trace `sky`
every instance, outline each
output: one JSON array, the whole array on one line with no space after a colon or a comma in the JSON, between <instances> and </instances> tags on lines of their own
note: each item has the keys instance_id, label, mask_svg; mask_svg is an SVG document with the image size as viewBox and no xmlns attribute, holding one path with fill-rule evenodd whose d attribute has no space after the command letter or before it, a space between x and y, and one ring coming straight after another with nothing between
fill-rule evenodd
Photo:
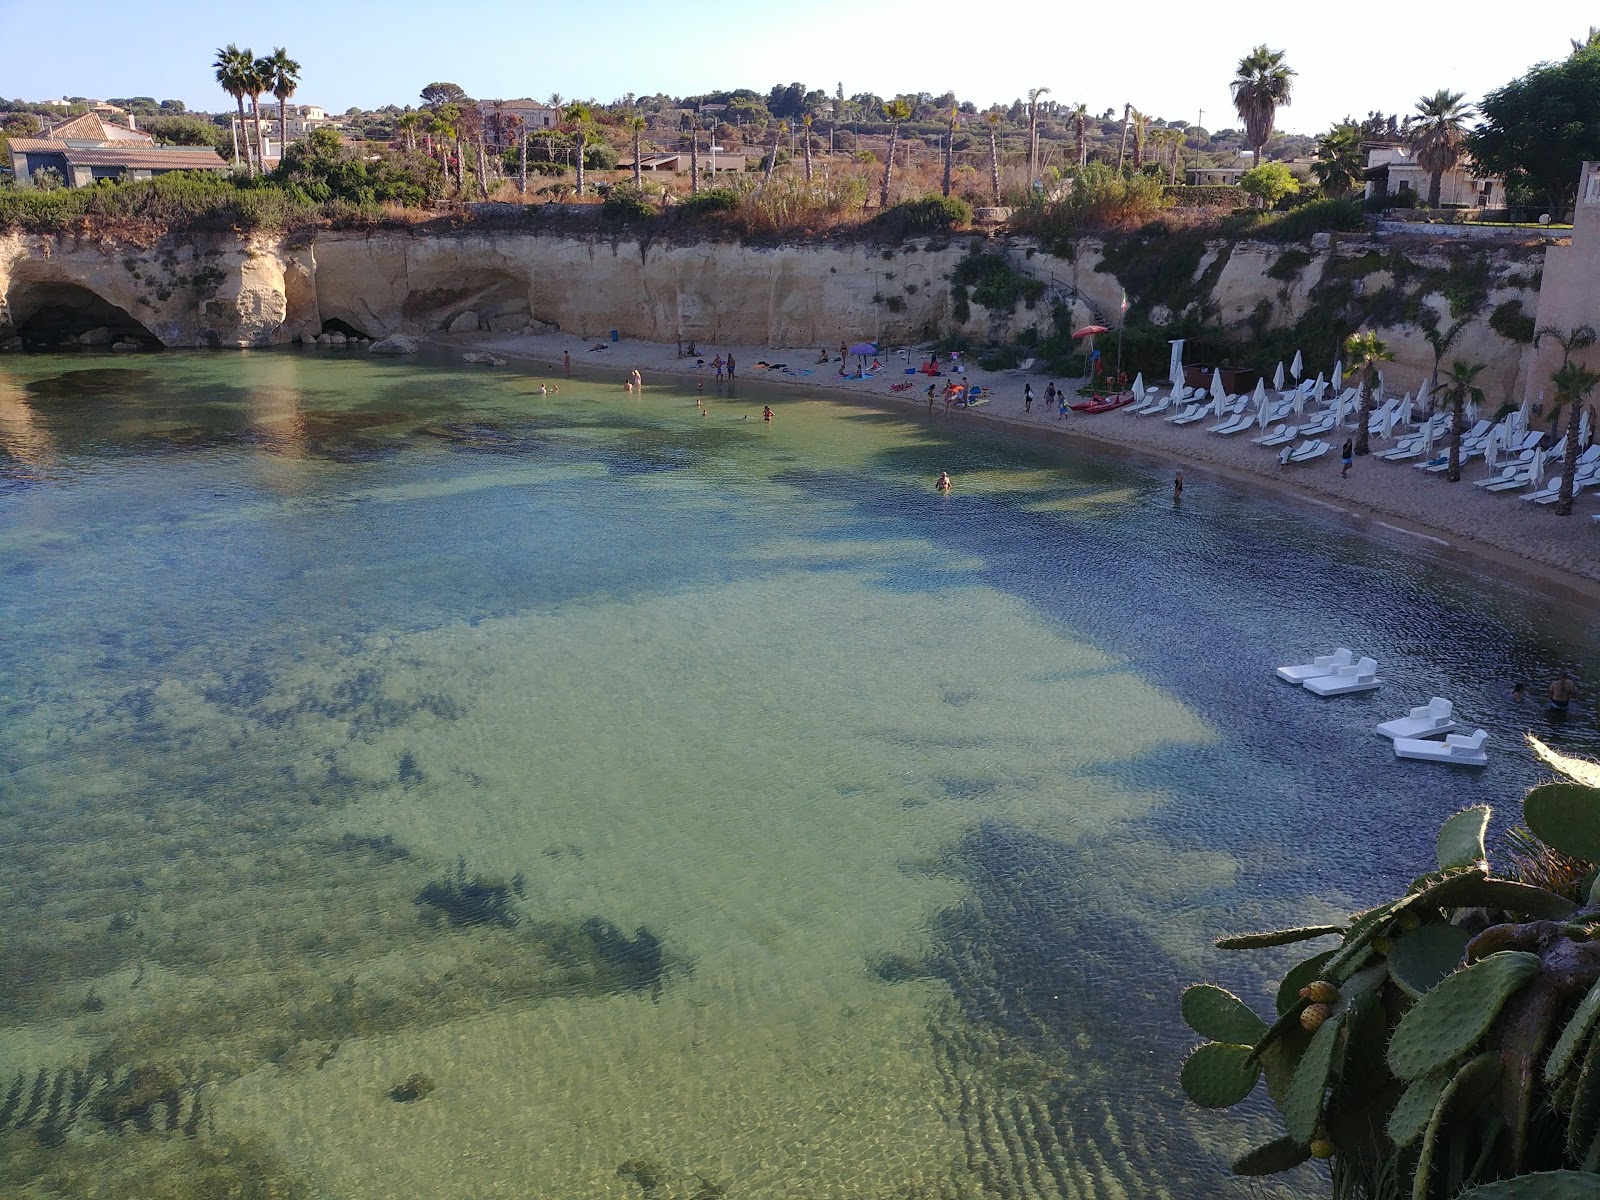
<instances>
[{"instance_id":1,"label":"sky","mask_svg":"<svg viewBox=\"0 0 1600 1200\"><path fill-rule=\"evenodd\" d=\"M1212 131L1237 125L1227 86L1239 59L1259 42L1283 50L1296 73L1291 105L1279 113L1280 130L1316 134L1346 115L1411 111L1419 97L1445 87L1475 100L1542 61L1563 57L1600 14L1577 0L1548 0L1520 20L1516 9L1484 2L1450 7L1356 0L1338 4L1198 4L1172 0L1137 0L1100 7L1035 4L999 8L940 0L814 0L804 6L763 5L746 0L610 0L596 8L486 0L462 7L418 0L268 0L245 6L211 0L147 0L133 9L103 0L82 0L72 5L72 29L115 34L35 39L0 64L0 96L10 99L151 96L214 112L230 106L209 68L216 48L232 41L262 56L281 43L304 68L296 102L320 104L331 112L419 103L418 90L430 81L453 81L477 98L563 95L609 102L630 93L684 95L799 81L832 94L841 82L846 93L954 92L982 108L1048 86L1048 98L1099 112L1128 103L1154 117L1199 122ZM0 29L38 18L37 5L0 0Z\"/></svg>"}]
</instances>

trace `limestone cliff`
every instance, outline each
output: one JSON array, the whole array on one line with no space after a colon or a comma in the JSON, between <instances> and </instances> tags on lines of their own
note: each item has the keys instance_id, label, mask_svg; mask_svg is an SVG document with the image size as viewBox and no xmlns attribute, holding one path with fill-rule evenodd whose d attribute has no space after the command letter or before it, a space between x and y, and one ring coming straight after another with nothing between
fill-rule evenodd
<instances>
[{"instance_id":1,"label":"limestone cliff","mask_svg":"<svg viewBox=\"0 0 1600 1200\"><path fill-rule=\"evenodd\" d=\"M1126 293L1131 319L1153 330L1177 319L1223 332L1237 343L1270 329L1330 327L1362 311L1397 355L1391 382L1409 388L1434 365L1423 331L1431 309L1440 329L1465 322L1454 353L1490 365L1484 377L1491 395L1517 395L1526 348L1489 325L1492 313L1532 316L1543 249L1466 247L1323 235L1310 247L1163 237L1079 242L1069 258L1046 254L1030 243L968 236L915 240L894 247L836 241L773 246L507 232L434 234L325 232L302 242L266 236L191 235L146 246L109 238L32 235L0 236L0 344L20 331L40 345L87 331L172 347L269 346L333 329L372 337L473 327L497 331L552 327L592 337L614 328L630 338L785 347L829 345L866 338L905 343L956 331L980 341L1007 340L1030 327L1048 333L1058 319L1112 323ZM951 279L964 258L976 249L1001 258L1016 275L1035 281L1032 298L996 312L955 297Z\"/></svg>"}]
</instances>

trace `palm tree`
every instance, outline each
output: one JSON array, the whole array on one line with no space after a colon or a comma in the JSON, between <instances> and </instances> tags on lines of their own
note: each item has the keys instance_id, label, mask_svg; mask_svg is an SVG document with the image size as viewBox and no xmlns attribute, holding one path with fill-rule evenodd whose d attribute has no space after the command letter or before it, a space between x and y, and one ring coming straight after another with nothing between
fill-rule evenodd
<instances>
[{"instance_id":1,"label":"palm tree","mask_svg":"<svg viewBox=\"0 0 1600 1200\"><path fill-rule=\"evenodd\" d=\"M1131 103L1125 103L1124 112L1123 126L1117 164L1117 169L1119 176L1124 171L1127 146L1133 109Z\"/></svg>"},{"instance_id":2,"label":"palm tree","mask_svg":"<svg viewBox=\"0 0 1600 1200\"><path fill-rule=\"evenodd\" d=\"M998 154L997 131L1001 118L1001 112L992 109L984 116L988 130L991 152L991 179L994 204L998 207L1001 202L1001 186Z\"/></svg>"},{"instance_id":3,"label":"palm tree","mask_svg":"<svg viewBox=\"0 0 1600 1200\"><path fill-rule=\"evenodd\" d=\"M288 135L286 103L295 92L300 80L301 65L287 56L285 48L277 46L271 56L264 60L270 72L270 89L279 104L281 150L287 147Z\"/></svg>"},{"instance_id":4,"label":"palm tree","mask_svg":"<svg viewBox=\"0 0 1600 1200\"><path fill-rule=\"evenodd\" d=\"M1292 78L1296 73L1286 65L1284 51L1272 51L1263 43L1255 48L1238 63L1236 75L1230 86L1236 111L1245 126L1247 139L1254 153L1254 165L1261 166L1263 149L1271 134L1277 109L1291 104Z\"/></svg>"},{"instance_id":5,"label":"palm tree","mask_svg":"<svg viewBox=\"0 0 1600 1200\"><path fill-rule=\"evenodd\" d=\"M812 134L813 116L807 112L802 118L804 162L805 180L808 185L812 182Z\"/></svg>"},{"instance_id":6,"label":"palm tree","mask_svg":"<svg viewBox=\"0 0 1600 1200\"><path fill-rule=\"evenodd\" d=\"M1410 131L1410 139L1419 165L1430 174L1429 208L1439 207L1443 173L1454 168L1463 155L1466 136L1465 122L1474 110L1472 106L1463 103L1464 94L1441 89L1431 96L1423 96L1416 105L1419 116Z\"/></svg>"},{"instance_id":7,"label":"palm tree","mask_svg":"<svg viewBox=\"0 0 1600 1200\"><path fill-rule=\"evenodd\" d=\"M1029 90L1027 104L1029 160L1029 184L1038 177L1038 127L1039 101L1041 96L1050 91L1049 87L1037 87Z\"/></svg>"},{"instance_id":8,"label":"palm tree","mask_svg":"<svg viewBox=\"0 0 1600 1200\"><path fill-rule=\"evenodd\" d=\"M1570 39L1573 56L1588 50L1600 46L1600 27L1590 26L1586 39Z\"/></svg>"},{"instance_id":9,"label":"palm tree","mask_svg":"<svg viewBox=\"0 0 1600 1200\"><path fill-rule=\"evenodd\" d=\"M1443 397L1452 407L1452 439L1449 456L1448 481L1459 482L1461 478L1460 446L1464 427L1463 414L1464 405L1469 400L1480 405L1484 403L1484 391L1476 383L1477 376L1487 367L1481 363L1467 364L1458 359L1453 362L1443 381Z\"/></svg>"},{"instance_id":10,"label":"palm tree","mask_svg":"<svg viewBox=\"0 0 1600 1200\"><path fill-rule=\"evenodd\" d=\"M238 123L234 131L234 151L236 165L240 155L239 139L242 132L244 139L243 154L247 172L254 176L254 162L251 157L243 101L246 92L245 79L254 62L253 54L248 49L242 50L230 42L226 47L216 50L213 65L216 79L224 91L235 99L238 111Z\"/></svg>"},{"instance_id":11,"label":"palm tree","mask_svg":"<svg viewBox=\"0 0 1600 1200\"><path fill-rule=\"evenodd\" d=\"M414 152L416 148L416 131L423 121L423 114L416 111L401 113L396 120L396 125L404 134L408 152Z\"/></svg>"},{"instance_id":12,"label":"palm tree","mask_svg":"<svg viewBox=\"0 0 1600 1200\"><path fill-rule=\"evenodd\" d=\"M698 130L698 115L692 112L689 117L689 125L691 160L691 195L697 195L699 190Z\"/></svg>"},{"instance_id":13,"label":"palm tree","mask_svg":"<svg viewBox=\"0 0 1600 1200\"><path fill-rule=\"evenodd\" d=\"M947 132L946 136L942 183L942 195L948 199L952 186L953 159L954 153L953 143L955 130L959 119L959 105L952 104L947 117Z\"/></svg>"},{"instance_id":14,"label":"palm tree","mask_svg":"<svg viewBox=\"0 0 1600 1200\"><path fill-rule=\"evenodd\" d=\"M262 172L266 170L264 158L265 144L262 135L260 108L260 97L272 87L272 71L271 60L267 58L253 59L242 80L246 96L250 98L259 166Z\"/></svg>"},{"instance_id":15,"label":"palm tree","mask_svg":"<svg viewBox=\"0 0 1600 1200\"><path fill-rule=\"evenodd\" d=\"M1134 169L1136 173L1142 170L1144 162L1145 147L1149 124L1149 117L1135 109L1131 114L1134 145Z\"/></svg>"},{"instance_id":16,"label":"palm tree","mask_svg":"<svg viewBox=\"0 0 1600 1200\"><path fill-rule=\"evenodd\" d=\"M1600 383L1600 374L1581 364L1568 361L1551 377L1559 402L1566 404L1569 412L1565 454L1555 511L1558 515L1571 515L1577 465L1580 452L1579 444L1582 418L1588 397Z\"/></svg>"},{"instance_id":17,"label":"palm tree","mask_svg":"<svg viewBox=\"0 0 1600 1200\"><path fill-rule=\"evenodd\" d=\"M1559 402L1569 405L1567 445L1556 509L1558 515L1570 515L1577 460L1580 449L1578 445L1582 411L1586 406L1584 402L1600 381L1593 371L1571 360L1575 353L1593 347L1600 336L1592 325L1581 325L1568 330L1547 326L1536 331L1534 339L1535 348L1547 336L1557 341L1562 349L1562 364L1552 376Z\"/></svg>"},{"instance_id":18,"label":"palm tree","mask_svg":"<svg viewBox=\"0 0 1600 1200\"><path fill-rule=\"evenodd\" d=\"M575 102L566 109L563 119L573 139L575 147L576 195L581 199L585 194L585 150L590 141L590 123L592 119L592 111L588 105L581 102Z\"/></svg>"},{"instance_id":19,"label":"palm tree","mask_svg":"<svg viewBox=\"0 0 1600 1200\"><path fill-rule=\"evenodd\" d=\"M1076 142L1078 164L1081 168L1086 165L1087 159L1086 134L1088 119L1088 111L1085 104L1079 103L1073 107L1069 115L1074 125Z\"/></svg>"},{"instance_id":20,"label":"palm tree","mask_svg":"<svg viewBox=\"0 0 1600 1200\"><path fill-rule=\"evenodd\" d=\"M625 125L632 135L633 153L633 183L636 188L642 189L642 169L640 164L642 135L647 125L647 119L635 112L627 117Z\"/></svg>"},{"instance_id":21,"label":"palm tree","mask_svg":"<svg viewBox=\"0 0 1600 1200\"><path fill-rule=\"evenodd\" d=\"M1442 333L1436 328L1424 329L1424 336L1434 355L1434 365L1430 378L1432 387L1437 387L1439 379L1439 367L1444 355L1449 351L1466 326L1466 321L1458 321Z\"/></svg>"},{"instance_id":22,"label":"palm tree","mask_svg":"<svg viewBox=\"0 0 1600 1200\"><path fill-rule=\"evenodd\" d=\"M1324 192L1333 197L1343 196L1351 192L1361 180L1364 165L1361 148L1362 134L1359 126L1348 118L1335 125L1318 139L1317 158L1311 168Z\"/></svg>"},{"instance_id":23,"label":"palm tree","mask_svg":"<svg viewBox=\"0 0 1600 1200\"><path fill-rule=\"evenodd\" d=\"M911 116L912 105L903 97L884 103L884 111L891 124L891 133L889 142L887 159L880 189L880 209L886 209L888 205L895 152L900 124Z\"/></svg>"},{"instance_id":24,"label":"palm tree","mask_svg":"<svg viewBox=\"0 0 1600 1200\"><path fill-rule=\"evenodd\" d=\"M441 105L435 112L431 124L431 130L439 136L441 160L447 180L449 175L449 158L450 148L454 148L457 170L457 193L464 192L464 164L461 149L462 120L460 107L452 102Z\"/></svg>"},{"instance_id":25,"label":"palm tree","mask_svg":"<svg viewBox=\"0 0 1600 1200\"><path fill-rule=\"evenodd\" d=\"M758 194L770 182L775 170L777 153L781 139L788 132L788 123L784 121L779 121L774 123L773 141L763 178L757 189Z\"/></svg>"},{"instance_id":26,"label":"palm tree","mask_svg":"<svg viewBox=\"0 0 1600 1200\"><path fill-rule=\"evenodd\" d=\"M1369 452L1369 426L1372 409L1373 389L1382 363L1395 361L1395 356L1373 331L1353 333L1344 342L1344 358L1350 369L1360 377L1362 393L1354 450L1356 454L1365 455Z\"/></svg>"}]
</instances>

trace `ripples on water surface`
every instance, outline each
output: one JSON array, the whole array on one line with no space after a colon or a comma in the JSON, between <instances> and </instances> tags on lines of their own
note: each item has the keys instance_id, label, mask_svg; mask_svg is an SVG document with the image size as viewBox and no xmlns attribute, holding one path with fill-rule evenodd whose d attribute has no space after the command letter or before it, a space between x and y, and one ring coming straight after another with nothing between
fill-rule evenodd
<instances>
[{"instance_id":1,"label":"ripples on water surface","mask_svg":"<svg viewBox=\"0 0 1600 1200\"><path fill-rule=\"evenodd\" d=\"M139 358L11 358L0 370L0 988L0 1180L7 1195L209 1195L376 1197L1200 1197L1227 1190L1226 1158L1269 1133L1270 1117L1198 1114L1178 1096L1178 990L1193 977L1221 977L1266 1005L1261 964L1209 950L1214 931L1338 914L1385 896L1429 859L1435 821L1465 801L1511 801L1538 774L1516 741L1543 717L1506 701L1507 682L1576 661L1596 680L1590 615L1291 507L1194 481L1175 512L1165 477L1113 460L944 431L945 424L791 395L711 397L705 418L682 386L629 398L608 382L538 394L538 375L276 353ZM1370 726L1440 691L1492 730L1493 765L1472 777L1394 760ZM1390 684L1377 695L1328 702L1274 683L1269 667L1339 642L1376 655ZM1548 736L1588 753L1596 735L1588 712ZM941 466L957 477L953 497L929 494Z\"/></svg>"}]
</instances>

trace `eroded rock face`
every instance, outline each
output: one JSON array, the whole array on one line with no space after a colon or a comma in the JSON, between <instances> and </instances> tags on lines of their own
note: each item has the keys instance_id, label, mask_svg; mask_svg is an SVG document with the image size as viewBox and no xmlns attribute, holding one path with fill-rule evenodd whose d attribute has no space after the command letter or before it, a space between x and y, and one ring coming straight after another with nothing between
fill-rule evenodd
<instances>
[{"instance_id":1,"label":"eroded rock face","mask_svg":"<svg viewBox=\"0 0 1600 1200\"><path fill-rule=\"evenodd\" d=\"M579 337L604 337L614 328L627 338L797 348L870 340L902 346L954 331L980 341L1012 339L1029 328L1050 332L1058 307L1075 323L1113 323L1125 287L1155 320L1199 316L1243 337L1262 322L1282 328L1306 315L1336 275L1360 296L1395 287L1396 255L1409 259L1410 287L1430 272L1441 278L1481 252L1488 267L1483 302L1464 316L1452 312L1443 285L1409 303L1377 331L1396 353L1390 387L1409 389L1435 366L1417 314L1430 309L1445 328L1459 318L1467 323L1455 349L1467 359L1488 363L1482 380L1492 395L1519 396L1529 354L1488 325L1493 307L1516 299L1528 315L1536 310L1539 248L1443 248L1320 235L1304 246L1210 242L1184 295L1141 297L1109 267L1105 246L1084 238L1069 261L1025 242L968 235L916 240L894 247L836 242L765 246L720 242L686 244L514 233L394 233L323 232L306 246L263 235L192 234L148 246L67 236L0 235L0 344L10 344L35 316L50 307L49 337L93 346L127 340L143 346L259 346L291 342L335 344L330 325L380 339L368 347L373 353L413 353L416 337L439 332L565 331ZM976 247L1046 285L1035 305L990 311L974 295L959 319L950 279L960 260ZM61 312L83 314L78 325L62 330Z\"/></svg>"}]
</instances>

